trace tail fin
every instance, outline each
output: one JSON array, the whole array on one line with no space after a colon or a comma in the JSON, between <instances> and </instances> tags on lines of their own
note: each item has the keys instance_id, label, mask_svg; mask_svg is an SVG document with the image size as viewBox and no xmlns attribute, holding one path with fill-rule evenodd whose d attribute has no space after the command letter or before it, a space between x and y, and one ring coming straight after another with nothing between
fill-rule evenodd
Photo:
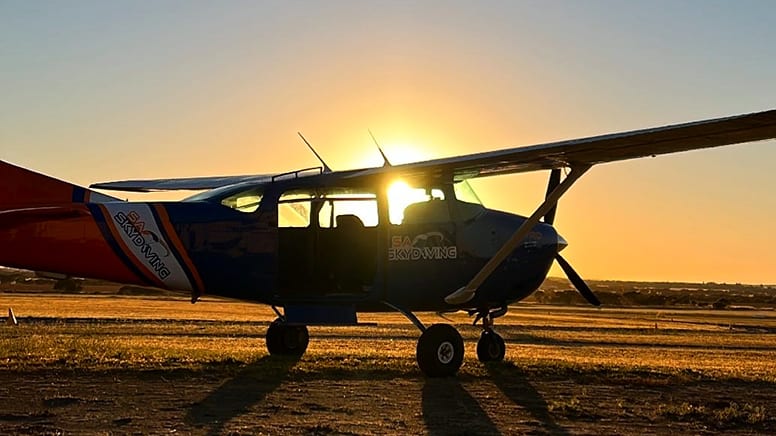
<instances>
[{"instance_id":1,"label":"tail fin","mask_svg":"<svg viewBox=\"0 0 776 436\"><path fill-rule=\"evenodd\" d=\"M110 201L119 200L112 197L106 196L82 187L59 180L0 160L0 209L26 208L47 205L63 205L75 203L80 203Z\"/></svg>"}]
</instances>

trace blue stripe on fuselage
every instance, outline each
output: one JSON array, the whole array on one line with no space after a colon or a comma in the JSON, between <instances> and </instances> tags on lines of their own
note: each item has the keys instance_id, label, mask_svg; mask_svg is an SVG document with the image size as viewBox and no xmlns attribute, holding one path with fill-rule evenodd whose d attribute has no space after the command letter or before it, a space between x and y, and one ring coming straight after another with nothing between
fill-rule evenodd
<instances>
[{"instance_id":1,"label":"blue stripe on fuselage","mask_svg":"<svg viewBox=\"0 0 776 436\"><path fill-rule=\"evenodd\" d=\"M154 218L158 224L157 226L162 234L161 236L165 241L168 248L184 272L194 290L200 295L205 289L198 289L199 287L192 272L172 241L173 236L180 239L179 235L169 235L155 207L149 207ZM160 207L167 209L164 205L159 204ZM174 225L171 221L170 223L174 228Z\"/></svg>"},{"instance_id":2,"label":"blue stripe on fuselage","mask_svg":"<svg viewBox=\"0 0 776 436\"><path fill-rule=\"evenodd\" d=\"M121 248L110 231L104 214L100 206L93 203L85 204L89 209L105 240L124 265L147 285L152 286L157 286L137 268L125 252Z\"/></svg>"}]
</instances>

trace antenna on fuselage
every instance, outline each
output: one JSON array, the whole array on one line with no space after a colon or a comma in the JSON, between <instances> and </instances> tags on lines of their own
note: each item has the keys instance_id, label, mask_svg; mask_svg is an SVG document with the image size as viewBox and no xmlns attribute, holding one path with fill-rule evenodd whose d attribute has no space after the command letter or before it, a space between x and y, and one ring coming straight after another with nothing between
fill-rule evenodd
<instances>
[{"instance_id":1,"label":"antenna on fuselage","mask_svg":"<svg viewBox=\"0 0 776 436\"><path fill-rule=\"evenodd\" d=\"M312 146L301 133L302 132L297 132L300 137L320 162L322 163L323 167L323 172L327 173L332 172L331 168L330 168L316 151Z\"/></svg>"},{"instance_id":2,"label":"antenna on fuselage","mask_svg":"<svg viewBox=\"0 0 776 436\"><path fill-rule=\"evenodd\" d=\"M379 152L384 160L384 167L391 167L392 165L389 161L372 132L368 128L368 131L371 137Z\"/></svg>"}]
</instances>

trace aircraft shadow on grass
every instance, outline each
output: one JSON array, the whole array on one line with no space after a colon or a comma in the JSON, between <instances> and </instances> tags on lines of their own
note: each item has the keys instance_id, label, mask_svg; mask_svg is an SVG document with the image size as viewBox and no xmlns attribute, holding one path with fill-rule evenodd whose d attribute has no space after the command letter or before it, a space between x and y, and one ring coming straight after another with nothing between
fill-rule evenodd
<instances>
[{"instance_id":1,"label":"aircraft shadow on grass","mask_svg":"<svg viewBox=\"0 0 776 436\"><path fill-rule=\"evenodd\" d=\"M544 397L530 382L525 375L519 368L506 366L499 362L486 363L486 367L491 379L501 392L513 402L517 406L527 411L543 428L547 433L555 435L565 435L569 434L564 428L557 424L550 413L548 404Z\"/></svg>"},{"instance_id":2,"label":"aircraft shadow on grass","mask_svg":"<svg viewBox=\"0 0 776 436\"><path fill-rule=\"evenodd\" d=\"M510 419L510 410L519 409L528 419L524 424L531 427L534 432L543 434L566 435L570 432L557 422L544 395L534 385L524 371L505 362L493 362L485 364L488 375L484 377L463 375L445 378L420 378L403 370L382 370L350 368L330 368L317 372L294 373L293 369L299 359L266 356L238 372L200 401L193 404L185 416L185 422L192 427L206 429L208 434L222 434L232 419L251 413L251 409L266 401L267 397L288 381L298 382L313 381L340 381L344 380L367 381L402 379L414 379L422 383L421 396L421 411L427 432L431 435L464 434L501 434L506 430L493 421L493 415ZM488 404L467 390L466 386L472 383L487 383L509 400L499 404L497 410L487 411ZM730 389L747 390L746 384L755 392L771 392L774 385L769 383L712 380L715 390L725 393L729 382ZM585 420L595 420L596 415L586 415L579 418ZM726 407L725 398L720 398L719 403ZM672 390L677 388L672 385L664 388ZM650 390L661 389L651 385Z\"/></svg>"},{"instance_id":3,"label":"aircraft shadow on grass","mask_svg":"<svg viewBox=\"0 0 776 436\"><path fill-rule=\"evenodd\" d=\"M429 435L470 434L484 435L489 434L501 434L498 428L475 398L466 390L458 377L426 379L422 391L422 415Z\"/></svg>"},{"instance_id":4,"label":"aircraft shadow on grass","mask_svg":"<svg viewBox=\"0 0 776 436\"><path fill-rule=\"evenodd\" d=\"M208 434L221 434L230 420L249 412L252 407L263 402L265 398L287 381L298 359L266 356L237 373L200 401L193 404L185 416L185 422L193 427L207 428ZM429 435L464 434L498 434L502 433L477 399L468 392L463 383L469 380L476 382L479 378L460 377L424 378L421 396L422 415ZM563 435L568 433L554 421L548 409L548 405L544 398L517 368L504 368L499 364L497 369L489 365L490 378L513 404L525 410L540 424L542 431ZM360 371L356 369L326 371L304 375L300 379L335 380L366 380L404 378L409 377L405 371Z\"/></svg>"},{"instance_id":5,"label":"aircraft shadow on grass","mask_svg":"<svg viewBox=\"0 0 776 436\"><path fill-rule=\"evenodd\" d=\"M195 427L209 427L209 434L221 434L226 424L232 419L246 413L251 406L259 403L282 384L289 372L298 361L298 358L288 357L266 356L245 368L232 378L227 381L201 401L194 404L185 416L185 422Z\"/></svg>"},{"instance_id":6,"label":"aircraft shadow on grass","mask_svg":"<svg viewBox=\"0 0 776 436\"><path fill-rule=\"evenodd\" d=\"M436 379L430 378L425 381L422 393L422 408L427 430L430 435L467 434L502 434L504 430L498 428L477 400L463 387L461 377ZM541 427L538 431L556 435L567 435L568 431L555 422L549 411L548 405L542 394L537 391L521 371L517 368L504 367L501 363L494 362L487 365L490 379L503 394L510 400L512 404L503 404L504 409L497 411L499 415L503 414L514 405L526 411Z\"/></svg>"}]
</instances>

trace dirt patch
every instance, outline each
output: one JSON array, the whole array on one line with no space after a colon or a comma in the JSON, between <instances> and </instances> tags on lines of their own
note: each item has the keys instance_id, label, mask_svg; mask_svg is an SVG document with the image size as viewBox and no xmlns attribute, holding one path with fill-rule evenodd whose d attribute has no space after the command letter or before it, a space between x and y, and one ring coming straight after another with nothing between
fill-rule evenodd
<instances>
[{"instance_id":1,"label":"dirt patch","mask_svg":"<svg viewBox=\"0 0 776 436\"><path fill-rule=\"evenodd\" d=\"M557 374L539 371L525 371L511 364L489 365L487 375L428 380L422 376L381 374L372 370L352 370L344 377L337 371L296 372L297 362L266 357L251 365L237 368L210 368L199 371L62 371L0 372L0 434L14 434L119 432L124 433L179 432L197 434L312 434L532 434L699 433L710 432L772 434L776 429L773 413L775 385L769 383L630 374L622 377L592 372Z\"/></svg>"}]
</instances>

